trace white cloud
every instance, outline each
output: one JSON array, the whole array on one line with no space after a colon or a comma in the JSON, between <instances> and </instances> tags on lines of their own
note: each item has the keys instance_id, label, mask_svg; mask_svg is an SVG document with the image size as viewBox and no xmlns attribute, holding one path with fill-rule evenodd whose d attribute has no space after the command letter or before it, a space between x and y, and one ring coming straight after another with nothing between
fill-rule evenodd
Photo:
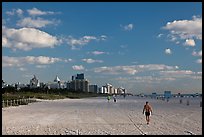
<instances>
[{"instance_id":1,"label":"white cloud","mask_svg":"<svg viewBox=\"0 0 204 137\"><path fill-rule=\"evenodd\" d=\"M106 40L107 38L107 36L105 35L101 35L100 38L102 40Z\"/></svg>"},{"instance_id":2,"label":"white cloud","mask_svg":"<svg viewBox=\"0 0 204 137\"><path fill-rule=\"evenodd\" d=\"M110 67L104 66L102 67L94 68L94 72L98 73L111 74L115 75L122 74L126 74L133 75L140 72L149 71L167 70L173 70L178 69L178 66L169 66L161 64L149 64L147 65L139 65L123 66L116 66Z\"/></svg>"},{"instance_id":3,"label":"white cloud","mask_svg":"<svg viewBox=\"0 0 204 137\"><path fill-rule=\"evenodd\" d=\"M202 72L197 72L197 74L202 75Z\"/></svg>"},{"instance_id":4,"label":"white cloud","mask_svg":"<svg viewBox=\"0 0 204 137\"><path fill-rule=\"evenodd\" d=\"M66 62L72 62L74 60L70 58L68 59L63 60Z\"/></svg>"},{"instance_id":5,"label":"white cloud","mask_svg":"<svg viewBox=\"0 0 204 137\"><path fill-rule=\"evenodd\" d=\"M82 59L82 61L89 63L102 63L104 61L100 60L95 60L90 58L88 59Z\"/></svg>"},{"instance_id":6,"label":"white cloud","mask_svg":"<svg viewBox=\"0 0 204 137\"><path fill-rule=\"evenodd\" d=\"M9 15L14 15L15 13L15 9L12 9L12 11L7 11L6 14Z\"/></svg>"},{"instance_id":7,"label":"white cloud","mask_svg":"<svg viewBox=\"0 0 204 137\"><path fill-rule=\"evenodd\" d=\"M160 77L146 76L137 76L135 77L123 77L115 78L115 80L119 81L123 81L127 83L146 83L144 84L149 83L160 83L164 81L173 81L177 79L169 77Z\"/></svg>"},{"instance_id":8,"label":"white cloud","mask_svg":"<svg viewBox=\"0 0 204 137\"><path fill-rule=\"evenodd\" d=\"M58 58L49 57L43 56L37 56L39 57L32 56L20 57L16 57L2 56L2 67L18 67L22 66L26 64L40 64L38 65L52 64L60 61L64 61L62 59Z\"/></svg>"},{"instance_id":9,"label":"white cloud","mask_svg":"<svg viewBox=\"0 0 204 137\"><path fill-rule=\"evenodd\" d=\"M202 50L198 52L198 56L202 56Z\"/></svg>"},{"instance_id":10,"label":"white cloud","mask_svg":"<svg viewBox=\"0 0 204 137\"><path fill-rule=\"evenodd\" d=\"M158 34L157 38L161 38L164 34L160 34L162 33Z\"/></svg>"},{"instance_id":11,"label":"white cloud","mask_svg":"<svg viewBox=\"0 0 204 137\"><path fill-rule=\"evenodd\" d=\"M186 41L185 41L184 45L189 46L190 46L194 47L195 45L195 41L192 39L186 39Z\"/></svg>"},{"instance_id":12,"label":"white cloud","mask_svg":"<svg viewBox=\"0 0 204 137\"><path fill-rule=\"evenodd\" d=\"M2 45L3 47L7 47L8 40L7 39L7 38L2 36Z\"/></svg>"},{"instance_id":13,"label":"white cloud","mask_svg":"<svg viewBox=\"0 0 204 137\"><path fill-rule=\"evenodd\" d=\"M193 72L190 70L172 70L170 71L160 71L160 73L165 74L177 75L181 75L179 74L184 75L188 75L195 74L195 72Z\"/></svg>"},{"instance_id":14,"label":"white cloud","mask_svg":"<svg viewBox=\"0 0 204 137\"><path fill-rule=\"evenodd\" d=\"M36 8L31 9L27 10L28 14L34 16L48 15L58 14L59 12L46 11L42 11Z\"/></svg>"},{"instance_id":15,"label":"white cloud","mask_svg":"<svg viewBox=\"0 0 204 137\"><path fill-rule=\"evenodd\" d=\"M198 56L202 57L202 50L198 52L194 51L192 53L193 56Z\"/></svg>"},{"instance_id":16,"label":"white cloud","mask_svg":"<svg viewBox=\"0 0 204 137\"><path fill-rule=\"evenodd\" d=\"M47 25L55 25L59 23L59 21L51 20L53 21L43 19L38 17L37 19L33 19L29 17L25 17L27 18L24 18L20 20L17 22L17 26L24 27L28 27L41 28L46 26Z\"/></svg>"},{"instance_id":17,"label":"white cloud","mask_svg":"<svg viewBox=\"0 0 204 137\"><path fill-rule=\"evenodd\" d=\"M101 51L94 51L90 53L93 53L91 54L98 55L105 54L105 52Z\"/></svg>"},{"instance_id":18,"label":"white cloud","mask_svg":"<svg viewBox=\"0 0 204 137\"><path fill-rule=\"evenodd\" d=\"M178 79L184 78L199 79L203 76L197 76L201 74L200 73L191 71L192 70L172 70L170 71L162 71L158 72L161 74L161 77L165 77L178 78L176 79L180 78Z\"/></svg>"},{"instance_id":19,"label":"white cloud","mask_svg":"<svg viewBox=\"0 0 204 137\"><path fill-rule=\"evenodd\" d=\"M165 53L168 54L172 54L172 53L171 49L167 48L166 50L165 48Z\"/></svg>"},{"instance_id":20,"label":"white cloud","mask_svg":"<svg viewBox=\"0 0 204 137\"><path fill-rule=\"evenodd\" d=\"M5 47L9 47L13 49L13 50L18 49L27 51L32 49L35 48L52 48L57 45L60 44L60 40L59 40L54 36L51 35L47 33L34 28L25 28L17 29L7 28L3 27L2 34L2 35L4 42L2 42L4 48Z\"/></svg>"},{"instance_id":21,"label":"white cloud","mask_svg":"<svg viewBox=\"0 0 204 137\"><path fill-rule=\"evenodd\" d=\"M69 36L67 40L69 41L67 41L69 45L73 46L80 45L85 45L91 41L92 40L96 40L96 37L92 36L85 36L81 38L77 39L76 39L71 36Z\"/></svg>"},{"instance_id":22,"label":"white cloud","mask_svg":"<svg viewBox=\"0 0 204 137\"><path fill-rule=\"evenodd\" d=\"M199 17L193 16L192 20L176 20L172 22L168 22L163 28L168 30L170 31L170 35L177 37L179 37L181 39L191 39L193 38L200 39L201 41L202 37L202 17Z\"/></svg>"},{"instance_id":23,"label":"white cloud","mask_svg":"<svg viewBox=\"0 0 204 137\"><path fill-rule=\"evenodd\" d=\"M201 59L197 59L196 62L197 63L202 64L202 57Z\"/></svg>"},{"instance_id":24,"label":"white cloud","mask_svg":"<svg viewBox=\"0 0 204 137\"><path fill-rule=\"evenodd\" d=\"M71 49L77 49L76 45L77 46L79 47L85 45L92 41L97 41L101 40L101 39L94 36L84 36L78 39L71 37L73 36L68 36L68 38L66 40L68 44L73 48Z\"/></svg>"},{"instance_id":25,"label":"white cloud","mask_svg":"<svg viewBox=\"0 0 204 137\"><path fill-rule=\"evenodd\" d=\"M119 77L114 79L116 80L127 83L157 83L161 84L161 82L168 82L175 81L175 80L188 78L189 79L202 79L202 76L199 75L203 73L201 72L194 72L190 70L164 70L160 71L154 71L154 75L153 76L151 72L149 76L148 73L145 73L145 75L129 77Z\"/></svg>"},{"instance_id":26,"label":"white cloud","mask_svg":"<svg viewBox=\"0 0 204 137\"><path fill-rule=\"evenodd\" d=\"M7 11L6 14L12 16L18 14L16 15L21 16L23 14L23 10L18 8L19 9L12 9L12 11Z\"/></svg>"},{"instance_id":27,"label":"white cloud","mask_svg":"<svg viewBox=\"0 0 204 137\"><path fill-rule=\"evenodd\" d=\"M126 31L131 31L133 28L133 24L129 24L124 26L121 25L122 28Z\"/></svg>"},{"instance_id":28,"label":"white cloud","mask_svg":"<svg viewBox=\"0 0 204 137\"><path fill-rule=\"evenodd\" d=\"M23 13L23 10L19 9L17 9L16 12L20 17Z\"/></svg>"},{"instance_id":29,"label":"white cloud","mask_svg":"<svg viewBox=\"0 0 204 137\"><path fill-rule=\"evenodd\" d=\"M81 65L76 65L72 66L73 70L84 70L84 67Z\"/></svg>"}]
</instances>

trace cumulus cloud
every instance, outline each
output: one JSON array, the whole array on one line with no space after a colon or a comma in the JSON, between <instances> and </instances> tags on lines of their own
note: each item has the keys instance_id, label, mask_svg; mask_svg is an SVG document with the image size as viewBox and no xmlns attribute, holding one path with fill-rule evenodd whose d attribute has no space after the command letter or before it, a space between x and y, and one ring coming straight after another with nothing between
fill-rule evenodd
<instances>
[{"instance_id":1,"label":"cumulus cloud","mask_svg":"<svg viewBox=\"0 0 204 137\"><path fill-rule=\"evenodd\" d=\"M11 16L16 15L20 16L23 15L23 10L18 8L19 9L12 9L12 11L7 11L6 14Z\"/></svg>"},{"instance_id":2,"label":"cumulus cloud","mask_svg":"<svg viewBox=\"0 0 204 137\"><path fill-rule=\"evenodd\" d=\"M3 27L2 30L2 36L3 42L2 40L3 47L8 47L14 49L12 50L18 49L27 51L32 49L35 48L52 48L57 45L60 44L60 40L56 39L58 38L47 33L37 29L33 28L26 28L16 29Z\"/></svg>"},{"instance_id":3,"label":"cumulus cloud","mask_svg":"<svg viewBox=\"0 0 204 137\"><path fill-rule=\"evenodd\" d=\"M165 53L168 54L172 54L172 53L171 49L167 48L166 50L165 48Z\"/></svg>"},{"instance_id":4,"label":"cumulus cloud","mask_svg":"<svg viewBox=\"0 0 204 137\"><path fill-rule=\"evenodd\" d=\"M17 9L16 12L18 15L22 15L23 14L23 10L19 9Z\"/></svg>"},{"instance_id":5,"label":"cumulus cloud","mask_svg":"<svg viewBox=\"0 0 204 137\"><path fill-rule=\"evenodd\" d=\"M200 39L201 41L202 37L202 17L199 17L193 16L192 20L176 20L172 22L168 22L163 28L170 31L170 33L172 36L179 37L181 39L191 39L193 38Z\"/></svg>"},{"instance_id":6,"label":"cumulus cloud","mask_svg":"<svg viewBox=\"0 0 204 137\"><path fill-rule=\"evenodd\" d=\"M71 69L76 70L84 70L84 67L81 65L75 65L71 67L73 68Z\"/></svg>"},{"instance_id":7,"label":"cumulus cloud","mask_svg":"<svg viewBox=\"0 0 204 137\"><path fill-rule=\"evenodd\" d=\"M56 25L60 22L59 21L51 20L53 21L42 19L43 18L32 19L31 17L27 17L25 18L24 18L20 20L17 22L17 26L24 27L28 27L41 28L46 26L47 25Z\"/></svg>"},{"instance_id":8,"label":"cumulus cloud","mask_svg":"<svg viewBox=\"0 0 204 137\"><path fill-rule=\"evenodd\" d=\"M185 43L184 44L184 45L189 46L195 47L194 46L196 45L194 40L192 39L186 39Z\"/></svg>"},{"instance_id":9,"label":"cumulus cloud","mask_svg":"<svg viewBox=\"0 0 204 137\"><path fill-rule=\"evenodd\" d=\"M94 36L85 36L81 38L77 39L76 39L71 36L69 36L67 40L68 44L72 46L80 45L84 45L88 43L92 40L96 40L97 38Z\"/></svg>"},{"instance_id":10,"label":"cumulus cloud","mask_svg":"<svg viewBox=\"0 0 204 137\"><path fill-rule=\"evenodd\" d=\"M89 63L102 63L104 61L100 60L95 60L90 58L88 59L82 59L82 61Z\"/></svg>"},{"instance_id":11,"label":"cumulus cloud","mask_svg":"<svg viewBox=\"0 0 204 137\"><path fill-rule=\"evenodd\" d=\"M28 9L27 11L29 15L35 16L48 15L58 14L60 12L46 11L42 11L36 8L31 8L33 9Z\"/></svg>"},{"instance_id":12,"label":"cumulus cloud","mask_svg":"<svg viewBox=\"0 0 204 137\"><path fill-rule=\"evenodd\" d=\"M87 44L92 41L100 41L101 39L101 37L98 38L94 36L84 36L78 39L71 37L73 36L68 36L68 38L66 40L68 44L73 48L71 49L77 49L77 46L79 48L80 47ZM102 41L104 39L103 37Z\"/></svg>"},{"instance_id":13,"label":"cumulus cloud","mask_svg":"<svg viewBox=\"0 0 204 137\"><path fill-rule=\"evenodd\" d=\"M57 63L55 62L63 61L62 59L58 58L49 57L43 56L37 56L39 57L32 56L20 57L16 57L2 56L2 67L18 67L22 66L26 64L36 64L43 65Z\"/></svg>"},{"instance_id":14,"label":"cumulus cloud","mask_svg":"<svg viewBox=\"0 0 204 137\"><path fill-rule=\"evenodd\" d=\"M129 24L124 26L121 25L122 28L126 31L131 31L133 28L133 24Z\"/></svg>"}]
</instances>

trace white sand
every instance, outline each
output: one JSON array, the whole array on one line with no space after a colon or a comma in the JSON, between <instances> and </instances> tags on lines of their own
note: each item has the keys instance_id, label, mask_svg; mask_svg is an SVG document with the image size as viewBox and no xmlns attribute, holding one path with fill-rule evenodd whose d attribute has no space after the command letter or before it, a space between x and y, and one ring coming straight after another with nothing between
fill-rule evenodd
<instances>
[{"instance_id":1,"label":"white sand","mask_svg":"<svg viewBox=\"0 0 204 137\"><path fill-rule=\"evenodd\" d=\"M117 97L118 99L116 103L111 100L108 104L106 98L97 98L75 99L68 99L49 101L45 101L14 107L2 108L2 135L18 134L25 135L29 134L40 135L51 135L55 134L60 135L85 135L89 134L94 135L104 135L108 134L115 135L132 135L130 134L138 135L142 134L153 135L189 135L191 134L202 135L202 107L200 107L201 98L191 98L189 107L186 104L186 98L181 105L178 98L172 99L168 102L160 100L147 98L142 98L127 96L124 100L123 97ZM146 124L145 117L142 113L143 106L148 99L153 108L153 112L149 126Z\"/></svg>"}]
</instances>

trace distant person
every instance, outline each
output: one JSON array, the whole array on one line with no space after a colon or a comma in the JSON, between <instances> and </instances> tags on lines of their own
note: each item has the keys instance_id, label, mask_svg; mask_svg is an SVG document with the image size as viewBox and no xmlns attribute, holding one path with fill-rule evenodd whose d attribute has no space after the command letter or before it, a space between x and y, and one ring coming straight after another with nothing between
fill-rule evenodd
<instances>
[{"instance_id":1,"label":"distant person","mask_svg":"<svg viewBox=\"0 0 204 137\"><path fill-rule=\"evenodd\" d=\"M126 96L125 92L123 95L124 99Z\"/></svg>"},{"instance_id":2,"label":"distant person","mask_svg":"<svg viewBox=\"0 0 204 137\"><path fill-rule=\"evenodd\" d=\"M116 95L113 95L114 102L116 102Z\"/></svg>"},{"instance_id":3,"label":"distant person","mask_svg":"<svg viewBox=\"0 0 204 137\"><path fill-rule=\"evenodd\" d=\"M110 98L109 94L107 97L108 103L110 99Z\"/></svg>"},{"instance_id":4,"label":"distant person","mask_svg":"<svg viewBox=\"0 0 204 137\"><path fill-rule=\"evenodd\" d=\"M149 124L150 120L150 113L152 113L152 109L148 102L146 102L146 105L145 103L143 110L143 115L145 111L145 113L147 124Z\"/></svg>"}]
</instances>

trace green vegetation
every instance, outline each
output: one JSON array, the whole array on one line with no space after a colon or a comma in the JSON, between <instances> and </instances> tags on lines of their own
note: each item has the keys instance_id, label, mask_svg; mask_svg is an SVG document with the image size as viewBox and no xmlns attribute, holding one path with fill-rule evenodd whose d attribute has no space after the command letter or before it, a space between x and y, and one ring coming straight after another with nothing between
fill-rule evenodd
<instances>
[{"instance_id":1,"label":"green vegetation","mask_svg":"<svg viewBox=\"0 0 204 137\"><path fill-rule=\"evenodd\" d=\"M13 87L5 87L7 88L3 88L2 95L2 100L11 100L15 99L30 98L45 99L52 100L57 99L72 98L80 98L93 97L102 96L106 96L106 94L92 93L83 92L75 91L70 91L66 89L55 89L39 88L31 89L27 88L23 88L19 90L15 90L17 89Z\"/></svg>"}]
</instances>

